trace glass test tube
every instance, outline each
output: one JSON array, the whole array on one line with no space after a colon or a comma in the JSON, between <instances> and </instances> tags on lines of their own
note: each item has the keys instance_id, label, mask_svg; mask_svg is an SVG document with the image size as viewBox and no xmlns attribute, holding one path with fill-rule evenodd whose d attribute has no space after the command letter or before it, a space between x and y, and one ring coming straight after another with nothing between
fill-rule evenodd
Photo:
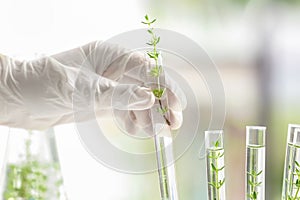
<instances>
[{"instance_id":1,"label":"glass test tube","mask_svg":"<svg viewBox=\"0 0 300 200\"><path fill-rule=\"evenodd\" d=\"M282 200L295 200L300 198L300 125L295 125L289 124L288 130L288 134L286 150L285 164L284 171L283 181Z\"/></svg>"},{"instance_id":2,"label":"glass test tube","mask_svg":"<svg viewBox=\"0 0 300 200\"><path fill-rule=\"evenodd\" d=\"M150 114L153 128L155 148L159 179L160 192L161 196L161 200L178 200L178 193L176 181L176 175L173 152L173 140L171 131L170 127L167 123L166 119L170 119L169 113L161 110L168 107L168 102L167 95L163 95L162 97L156 99L154 104L150 110ZM147 74L147 78L149 87L153 89L156 88L161 88L161 89L165 87L165 75L163 69L159 77L153 77L150 70ZM158 66L163 66L161 52L159 52Z\"/></svg>"},{"instance_id":3,"label":"glass test tube","mask_svg":"<svg viewBox=\"0 0 300 200\"><path fill-rule=\"evenodd\" d=\"M155 135L155 144L157 163L158 167L159 181L161 195L161 199L164 200L178 200L177 186L176 181L176 174L175 170L173 153L171 131L167 129L169 129L169 127L165 127L163 131L166 132L162 135Z\"/></svg>"},{"instance_id":4,"label":"glass test tube","mask_svg":"<svg viewBox=\"0 0 300 200\"><path fill-rule=\"evenodd\" d=\"M247 157L246 164L246 192L247 190L246 199L249 200L265 200L265 135L266 127L256 126L246 126L246 159Z\"/></svg>"},{"instance_id":5,"label":"glass test tube","mask_svg":"<svg viewBox=\"0 0 300 200\"><path fill-rule=\"evenodd\" d=\"M225 171L224 156L223 135L223 131L221 130L213 130L209 131L205 131L205 137L206 159L207 171L208 193L208 199L211 200L224 200L226 199L225 188Z\"/></svg>"}]
</instances>

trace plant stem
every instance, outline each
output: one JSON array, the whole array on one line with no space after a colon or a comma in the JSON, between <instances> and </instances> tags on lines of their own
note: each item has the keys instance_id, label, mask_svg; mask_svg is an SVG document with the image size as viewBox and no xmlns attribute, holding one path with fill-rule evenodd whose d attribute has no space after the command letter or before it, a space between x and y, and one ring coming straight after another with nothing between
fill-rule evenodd
<instances>
[{"instance_id":1,"label":"plant stem","mask_svg":"<svg viewBox=\"0 0 300 200\"><path fill-rule=\"evenodd\" d=\"M300 188L300 187L298 187L295 195L294 200L297 200L298 199L298 195Z\"/></svg>"},{"instance_id":2,"label":"plant stem","mask_svg":"<svg viewBox=\"0 0 300 200\"><path fill-rule=\"evenodd\" d=\"M253 199L254 199L254 192L255 190L254 185L251 185L251 189L250 194L251 194L250 198ZM253 176L252 177L253 179ZM254 181L253 180L253 182L254 182Z\"/></svg>"},{"instance_id":3,"label":"plant stem","mask_svg":"<svg viewBox=\"0 0 300 200\"><path fill-rule=\"evenodd\" d=\"M156 45L158 44L154 43L153 44L153 53L156 54L157 54L157 47ZM159 76L157 78L157 85L159 90L161 89L160 87L160 83ZM156 58L158 57L154 58L155 62L155 67L159 67L158 64L158 58ZM156 38L156 36L153 32L152 30L151 34L152 38ZM151 24L148 24L149 29L151 30L152 28L151 29Z\"/></svg>"},{"instance_id":4,"label":"plant stem","mask_svg":"<svg viewBox=\"0 0 300 200\"><path fill-rule=\"evenodd\" d=\"M169 120L166 116L167 115L163 114L163 118L165 119L166 124L170 126L171 124ZM160 109L163 109L162 103L160 98L159 100L158 98L159 106L160 104Z\"/></svg>"},{"instance_id":5,"label":"plant stem","mask_svg":"<svg viewBox=\"0 0 300 200\"><path fill-rule=\"evenodd\" d=\"M153 92L155 96L158 100L160 108L161 111L165 111L161 113L163 114L162 115L166 123L166 124L170 126L171 124L170 120L167 117L165 113L167 112L167 109L164 109L163 105L162 104L161 98L163 95L165 89L163 90L160 83L160 76L163 70L161 65L159 65L158 60L160 55L161 54L157 52L157 45L160 39L160 37L157 37L153 31L153 29L151 26L156 20L157 19L151 20L150 21L147 14L145 17L145 19L146 21L141 23L149 25L148 26L148 31L151 35L152 39L148 44L154 47L152 52L148 52L149 57L155 60L154 75L153 75L156 79L157 88L153 90ZM155 90L156 92L156 93L154 92Z\"/></svg>"},{"instance_id":6,"label":"plant stem","mask_svg":"<svg viewBox=\"0 0 300 200\"><path fill-rule=\"evenodd\" d=\"M224 166L220 168L219 164L221 161L219 163L219 159L223 159L221 158L225 155L221 152L224 150L220 149L216 149L212 150L208 150L210 151L208 154L208 161L207 161L210 172L209 171L209 176L208 180L210 181L208 186L214 188L210 193L209 199L214 200L220 200L224 197L221 197L221 189L224 185L224 183L225 179L219 180L221 175L219 174L223 169L224 171Z\"/></svg>"},{"instance_id":7,"label":"plant stem","mask_svg":"<svg viewBox=\"0 0 300 200\"><path fill-rule=\"evenodd\" d=\"M221 199L220 198L220 193L219 189L221 188L217 187L217 200ZM216 185L218 185L219 180L218 171L216 173ZM215 159L216 167L218 167L218 159L219 158Z\"/></svg>"}]
</instances>

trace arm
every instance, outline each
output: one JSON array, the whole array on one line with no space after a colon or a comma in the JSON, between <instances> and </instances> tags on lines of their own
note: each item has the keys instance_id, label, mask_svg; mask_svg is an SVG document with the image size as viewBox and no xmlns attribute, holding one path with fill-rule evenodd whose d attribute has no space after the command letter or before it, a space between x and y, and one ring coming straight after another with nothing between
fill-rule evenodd
<instances>
[{"instance_id":1,"label":"arm","mask_svg":"<svg viewBox=\"0 0 300 200\"><path fill-rule=\"evenodd\" d=\"M120 87L120 80L124 78L124 72L135 65L144 64L142 60L138 57L132 57L124 56L125 50L115 45L98 42L94 42L89 44L52 56L30 61L18 61L3 55L0 56L0 124L13 127L17 127L31 129L44 129L59 124L73 122L73 103L74 93L77 100L83 103L76 103L76 111L84 111L86 108L86 103L91 100L95 100L97 116L101 116L105 111L111 107L111 103L110 99L113 94L121 96L132 92L136 98L131 102L117 101L114 104L121 109L134 109L149 108L153 103L154 99L149 89L132 84ZM79 120L87 120L91 118L90 114L86 114L82 113ZM95 99L89 96L90 91L95 93Z\"/></svg>"}]
</instances>

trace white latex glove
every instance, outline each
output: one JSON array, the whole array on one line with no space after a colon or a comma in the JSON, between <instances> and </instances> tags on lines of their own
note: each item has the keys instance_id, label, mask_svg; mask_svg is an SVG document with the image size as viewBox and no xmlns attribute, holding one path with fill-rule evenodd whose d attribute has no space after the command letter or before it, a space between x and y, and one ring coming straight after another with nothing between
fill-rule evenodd
<instances>
[{"instance_id":1,"label":"white latex glove","mask_svg":"<svg viewBox=\"0 0 300 200\"><path fill-rule=\"evenodd\" d=\"M83 121L88 120L96 116L103 117L108 110L114 109L116 117L122 119L128 132L135 133L138 127L144 127L144 124L149 124L149 109L153 104L155 99L150 89L143 86L145 74L147 70L150 66L150 62L142 54L136 53L130 53L129 55L127 50L117 45L101 42L94 42L59 54L30 61L18 61L0 54L0 124L12 127L16 127L30 129L45 129L60 124L74 122L74 112L76 112L76 121ZM183 94L174 83L167 80L170 109L170 113L171 129L177 129L182 124L182 110L185 106L186 102L185 98ZM92 108L94 113L89 112ZM130 119L123 118L130 116Z\"/></svg>"}]
</instances>

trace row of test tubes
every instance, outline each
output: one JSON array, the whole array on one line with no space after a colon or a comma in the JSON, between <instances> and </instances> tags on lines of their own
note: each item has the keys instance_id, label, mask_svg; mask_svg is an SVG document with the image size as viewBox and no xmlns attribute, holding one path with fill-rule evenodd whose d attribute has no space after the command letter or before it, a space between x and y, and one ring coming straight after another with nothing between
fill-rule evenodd
<instances>
[{"instance_id":1,"label":"row of test tubes","mask_svg":"<svg viewBox=\"0 0 300 200\"><path fill-rule=\"evenodd\" d=\"M246 126L246 175L245 179L246 183L246 191L245 200L265 200L265 154L266 138L265 140L266 127L260 126ZM223 132L222 130L210 130L205 132L205 141L206 155L208 200L226 200L225 183L225 168L224 155ZM288 133L284 171L283 178L282 200L296 200L300 199L300 125L295 125L289 124Z\"/></svg>"}]
</instances>

